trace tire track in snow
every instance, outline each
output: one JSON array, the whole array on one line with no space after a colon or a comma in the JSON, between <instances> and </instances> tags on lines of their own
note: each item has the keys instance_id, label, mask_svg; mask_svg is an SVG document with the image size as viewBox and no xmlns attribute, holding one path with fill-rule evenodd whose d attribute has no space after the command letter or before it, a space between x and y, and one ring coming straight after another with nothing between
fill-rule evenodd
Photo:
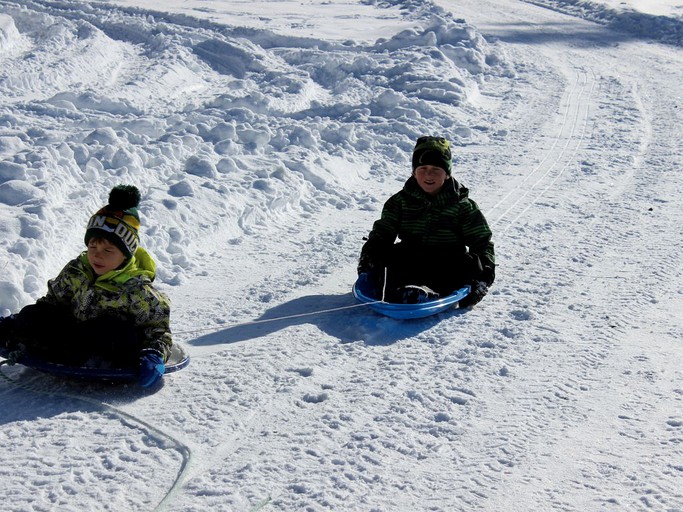
<instances>
[{"instance_id":1,"label":"tire track in snow","mask_svg":"<svg viewBox=\"0 0 683 512\"><path fill-rule=\"evenodd\" d=\"M583 141L586 131L590 98L596 82L592 72L575 69L571 87L565 94L561 103L565 107L557 134L540 162L516 185L502 198L486 212L486 217L492 219L489 224L493 227L501 224L497 232L503 235L510 229L535 205L539 202L556 183L566 169L575 163L573 160ZM502 210L499 214L496 210Z\"/></svg>"}]
</instances>

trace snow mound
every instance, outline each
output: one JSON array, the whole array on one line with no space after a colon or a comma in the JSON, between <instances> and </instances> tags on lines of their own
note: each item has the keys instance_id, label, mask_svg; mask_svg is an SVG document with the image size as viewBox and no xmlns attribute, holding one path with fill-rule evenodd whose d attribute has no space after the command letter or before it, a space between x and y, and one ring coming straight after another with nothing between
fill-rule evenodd
<instances>
[{"instance_id":1,"label":"snow mound","mask_svg":"<svg viewBox=\"0 0 683 512\"><path fill-rule=\"evenodd\" d=\"M15 46L21 37L14 23L13 18L4 14L0 14L0 56Z\"/></svg>"}]
</instances>

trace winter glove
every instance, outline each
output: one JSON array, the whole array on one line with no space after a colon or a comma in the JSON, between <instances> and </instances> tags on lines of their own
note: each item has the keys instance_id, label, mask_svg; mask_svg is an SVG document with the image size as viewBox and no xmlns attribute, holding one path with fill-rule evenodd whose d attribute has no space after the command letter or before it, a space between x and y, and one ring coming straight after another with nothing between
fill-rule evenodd
<instances>
[{"instance_id":1,"label":"winter glove","mask_svg":"<svg viewBox=\"0 0 683 512\"><path fill-rule=\"evenodd\" d=\"M18 343L13 340L15 323L16 323L15 315L13 314L5 318L0 317L0 351L7 352L17 348Z\"/></svg>"},{"instance_id":2,"label":"winter glove","mask_svg":"<svg viewBox=\"0 0 683 512\"><path fill-rule=\"evenodd\" d=\"M358 275L365 273L382 269L386 266L387 254L387 248L376 239L370 239L363 245L357 268Z\"/></svg>"},{"instance_id":3,"label":"winter glove","mask_svg":"<svg viewBox=\"0 0 683 512\"><path fill-rule=\"evenodd\" d=\"M0 317L0 346L4 346L5 343L10 339L14 322L13 315L6 317Z\"/></svg>"},{"instance_id":4,"label":"winter glove","mask_svg":"<svg viewBox=\"0 0 683 512\"><path fill-rule=\"evenodd\" d=\"M141 352L138 384L145 388L151 387L159 381L165 372L165 366L162 354L158 350L152 349L143 349Z\"/></svg>"},{"instance_id":5,"label":"winter glove","mask_svg":"<svg viewBox=\"0 0 683 512\"><path fill-rule=\"evenodd\" d=\"M481 301L488 292L488 287L486 283L482 281L476 281L471 284L471 290L469 294L461 300L459 301L458 306L461 309L473 306Z\"/></svg>"},{"instance_id":6,"label":"winter glove","mask_svg":"<svg viewBox=\"0 0 683 512\"><path fill-rule=\"evenodd\" d=\"M359 276L365 273L369 273L376 269L380 266L369 254L364 253L360 256L357 268L357 272Z\"/></svg>"}]
</instances>

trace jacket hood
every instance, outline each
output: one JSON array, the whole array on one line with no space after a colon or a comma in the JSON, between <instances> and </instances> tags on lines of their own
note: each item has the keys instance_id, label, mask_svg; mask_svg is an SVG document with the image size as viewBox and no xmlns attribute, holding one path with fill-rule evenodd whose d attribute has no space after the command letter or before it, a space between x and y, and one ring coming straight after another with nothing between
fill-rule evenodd
<instances>
[{"instance_id":1,"label":"jacket hood","mask_svg":"<svg viewBox=\"0 0 683 512\"><path fill-rule=\"evenodd\" d=\"M80 260L92 281L94 278L94 285L109 290L113 290L118 288L123 284L134 278L142 277L152 281L156 278L156 264L153 258L145 249L138 247L134 254L126 263L122 268L116 269L108 272L98 277L90 265L87 256L87 251L81 253Z\"/></svg>"}]
</instances>

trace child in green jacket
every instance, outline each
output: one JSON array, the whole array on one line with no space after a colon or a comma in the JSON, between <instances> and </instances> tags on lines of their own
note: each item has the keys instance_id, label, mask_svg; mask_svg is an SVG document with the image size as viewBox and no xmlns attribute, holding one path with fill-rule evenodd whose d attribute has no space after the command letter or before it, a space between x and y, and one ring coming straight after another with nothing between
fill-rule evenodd
<instances>
[{"instance_id":1,"label":"child in green jacket","mask_svg":"<svg viewBox=\"0 0 683 512\"><path fill-rule=\"evenodd\" d=\"M139 234L140 222L137 208L140 200L140 192L133 186L120 185L111 190L108 204L93 215L88 224L84 238L87 250L66 265L58 276L48 282L48 293L34 304L25 307L17 314L0 321L0 347L6 351L21 350L27 354L53 362L77 366L109 365L115 367L138 367L140 372L140 385L147 387L157 382L163 375L172 344L170 328L170 300L152 285L156 272L156 265L149 253L139 246Z\"/></svg>"},{"instance_id":2,"label":"child in green jacket","mask_svg":"<svg viewBox=\"0 0 683 512\"><path fill-rule=\"evenodd\" d=\"M469 191L451 176L452 162L450 143L442 137L424 136L417 140L412 157L412 175L406 182L402 190L390 197L384 205L380 219L376 221L361 251L357 272L374 284L378 296L388 301L409 303L422 302L444 296L465 285L471 285L472 292L460 302L460 307L470 306L483 299L495 278L495 257L491 231L477 204L469 198Z\"/></svg>"}]
</instances>

